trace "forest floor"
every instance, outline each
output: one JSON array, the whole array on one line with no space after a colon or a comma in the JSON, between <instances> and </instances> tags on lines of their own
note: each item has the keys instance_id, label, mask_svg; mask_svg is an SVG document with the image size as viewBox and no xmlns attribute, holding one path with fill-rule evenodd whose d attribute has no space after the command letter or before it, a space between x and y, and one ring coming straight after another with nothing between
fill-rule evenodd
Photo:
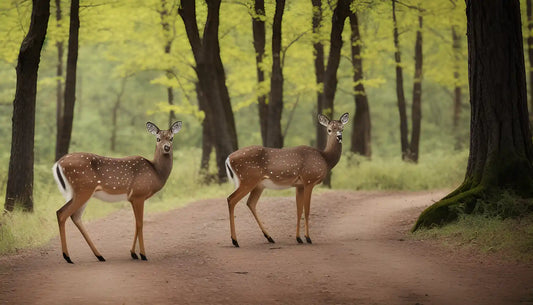
<instances>
[{"instance_id":1,"label":"forest floor","mask_svg":"<svg viewBox=\"0 0 533 305\"><path fill-rule=\"evenodd\" d=\"M408 232L421 210L446 194L442 191L416 192L370 192L330 191L312 197L311 236L314 244L297 244L295 240L295 203L292 197L263 197L258 204L258 214L276 242L270 245L263 236L244 201L236 207L236 231L241 248L234 248L231 243L226 199L201 200L169 212L145 215L144 234L148 261L132 261L129 252L133 238L134 220L131 210L121 210L105 218L87 224L87 230L107 262L98 262L71 221L67 222L67 240L74 265L68 264L62 259L59 239L55 238L46 247L0 258L0 304L336 304L447 305L474 304L493 305L516 304L533 304L533 265L515 263L465 250L447 248L433 241L418 241L408 237Z\"/></svg>"}]
</instances>

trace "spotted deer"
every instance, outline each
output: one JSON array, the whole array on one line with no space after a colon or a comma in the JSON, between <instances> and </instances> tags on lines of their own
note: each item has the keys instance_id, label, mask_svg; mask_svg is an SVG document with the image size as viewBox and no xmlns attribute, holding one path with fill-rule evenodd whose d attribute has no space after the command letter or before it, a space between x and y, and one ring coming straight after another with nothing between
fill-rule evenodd
<instances>
[{"instance_id":1,"label":"spotted deer","mask_svg":"<svg viewBox=\"0 0 533 305\"><path fill-rule=\"evenodd\" d=\"M182 121L173 123L169 130L161 130L154 124L150 122L146 123L147 130L156 136L157 141L153 160L151 161L139 156L133 156L121 158L109 158L90 153L72 153L64 156L56 162L52 168L55 180L66 201L65 205L56 212L57 216L64 259L69 263L73 263L68 252L65 234L65 223L69 216L81 233L99 261L105 261L91 240L81 220L82 215L89 199L93 197L109 202L128 200L132 204L136 225L133 244L130 252L133 259L138 259L135 251L138 238L140 255L142 260L147 260L144 246L143 233L143 221L144 201L163 188L170 173L173 165L172 146L173 136L182 128Z\"/></svg>"},{"instance_id":2,"label":"spotted deer","mask_svg":"<svg viewBox=\"0 0 533 305\"><path fill-rule=\"evenodd\" d=\"M303 210L305 213L305 236L307 243L312 243L309 233L309 219L311 194L314 186L322 182L326 175L339 161L342 149L342 134L344 126L348 121L349 113L344 113L339 120L330 120L322 114L318 114L318 122L327 128L327 143L324 151L308 146L300 146L289 148L278 149L259 146L253 146L240 149L230 154L226 161L226 169L228 177L234 182L236 189L227 199L229 210L231 237L234 246L239 247L236 236L234 218L234 209L237 203L249 193L247 204L265 237L271 243L275 242L264 228L256 212L256 205L262 193L265 188L275 189L296 188L297 223L296 232L296 239L298 243L304 243L300 237L300 221Z\"/></svg>"}]
</instances>

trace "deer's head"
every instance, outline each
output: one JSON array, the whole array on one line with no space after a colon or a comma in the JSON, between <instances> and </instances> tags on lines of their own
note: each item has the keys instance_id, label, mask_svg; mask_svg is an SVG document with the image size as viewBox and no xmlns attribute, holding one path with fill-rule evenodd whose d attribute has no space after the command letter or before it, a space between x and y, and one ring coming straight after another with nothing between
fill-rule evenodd
<instances>
[{"instance_id":1,"label":"deer's head","mask_svg":"<svg viewBox=\"0 0 533 305\"><path fill-rule=\"evenodd\" d=\"M327 117L325 115L319 114L318 115L318 119L319 123L327 128L328 137L329 136L336 136L338 143L342 143L342 134L344 126L348 121L349 117L348 113L344 113L340 118L339 120L331 120Z\"/></svg>"},{"instance_id":2,"label":"deer's head","mask_svg":"<svg viewBox=\"0 0 533 305\"><path fill-rule=\"evenodd\" d=\"M146 124L147 130L151 133L155 135L157 140L156 147L156 151L159 151L166 155L170 154L172 150L172 143L174 134L178 133L182 126L182 121L177 121L171 125L170 129L166 130L160 130L154 123L148 122Z\"/></svg>"}]
</instances>

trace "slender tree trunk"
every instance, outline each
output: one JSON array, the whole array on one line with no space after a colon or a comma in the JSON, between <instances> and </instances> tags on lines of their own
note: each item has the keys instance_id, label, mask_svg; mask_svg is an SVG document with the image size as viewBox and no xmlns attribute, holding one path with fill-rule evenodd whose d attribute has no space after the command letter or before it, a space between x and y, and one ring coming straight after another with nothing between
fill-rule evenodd
<instances>
[{"instance_id":1,"label":"slender tree trunk","mask_svg":"<svg viewBox=\"0 0 533 305\"><path fill-rule=\"evenodd\" d=\"M260 128L263 146L267 146L268 114L268 105L266 100L266 96L261 89L265 79L264 71L262 67L265 54L266 35L265 24L265 13L264 0L255 0L254 5L254 10L252 20L252 25L254 46L256 57L256 64L258 88L259 93L257 97L259 114Z\"/></svg>"},{"instance_id":2,"label":"slender tree trunk","mask_svg":"<svg viewBox=\"0 0 533 305\"><path fill-rule=\"evenodd\" d=\"M110 141L110 145L111 151L115 152L116 150L116 136L118 125L118 114L120 109L120 105L122 101L122 98L124 94L126 85L127 78L125 76L122 81L120 90L117 95L112 111L112 127Z\"/></svg>"},{"instance_id":3,"label":"slender tree trunk","mask_svg":"<svg viewBox=\"0 0 533 305\"><path fill-rule=\"evenodd\" d=\"M325 69L324 58L324 46L320 38L320 30L322 26L323 19L322 0L312 0L313 9L312 28L314 37L313 40L314 60L316 84L322 89L317 90L317 114L323 114L323 90ZM326 145L327 134L323 131L324 127L320 124L316 124L316 147L320 149L324 149Z\"/></svg>"},{"instance_id":4,"label":"slender tree trunk","mask_svg":"<svg viewBox=\"0 0 533 305\"><path fill-rule=\"evenodd\" d=\"M400 138L401 144L402 160L406 160L408 153L409 146L408 139L408 127L407 123L406 102L404 93L403 82L403 72L401 64L401 55L399 43L399 35L397 22L396 15L396 11L395 4L397 0L392 0L393 33L394 42L395 50L396 74L396 90L400 120Z\"/></svg>"},{"instance_id":5,"label":"slender tree trunk","mask_svg":"<svg viewBox=\"0 0 533 305\"><path fill-rule=\"evenodd\" d=\"M330 39L330 50L324 76L324 92L322 102L322 113L330 118L333 118L334 108L334 100L338 82L337 77L337 71L340 63L342 44L343 44L342 35L345 21L349 14L350 10L350 0L339 0L335 9L334 10L332 18L332 25ZM323 180L323 184L328 187L331 187L331 170ZM323 128L321 132L325 132Z\"/></svg>"},{"instance_id":6,"label":"slender tree trunk","mask_svg":"<svg viewBox=\"0 0 533 305\"><path fill-rule=\"evenodd\" d=\"M238 146L235 125L228 92L225 83L225 75L220 56L220 50L218 40L218 35L220 0L208 1L208 12L202 40L200 38L198 28L196 21L195 0L185 0L181 2L181 6L178 11L184 22L186 30L196 63L195 71L197 72L199 88L203 98L205 98L205 104L202 106L203 100L199 98L200 107L204 108L205 114L205 119L210 124L204 124L204 128L212 124L216 134L213 138L214 147L216 152L216 160L218 172L218 181L222 182L226 180L225 160L230 153L237 149Z\"/></svg>"},{"instance_id":7,"label":"slender tree trunk","mask_svg":"<svg viewBox=\"0 0 533 305\"><path fill-rule=\"evenodd\" d=\"M9 211L13 211L15 204L20 204L25 211L33 211L33 175L34 153L35 113L38 71L41 51L46 35L48 22L50 14L50 0L33 0L30 28L21 45L16 69L17 79L15 97L13 103L12 132L11 152L8 173L6 192L5 209Z\"/></svg>"},{"instance_id":8,"label":"slender tree trunk","mask_svg":"<svg viewBox=\"0 0 533 305\"><path fill-rule=\"evenodd\" d=\"M63 122L61 130L62 131L59 148L59 155L62 156L68 154L73 124L74 108L76 97L76 73L77 69L78 47L79 21L79 0L71 0L70 17L69 39L65 87Z\"/></svg>"},{"instance_id":9,"label":"slender tree trunk","mask_svg":"<svg viewBox=\"0 0 533 305\"><path fill-rule=\"evenodd\" d=\"M371 157L371 122L368 101L363 82L363 68L361 54L361 39L359 29L357 14L351 11L349 15L351 28L351 45L352 63L354 72L353 76L354 86L355 110L355 117L352 124L353 128L351 146L351 151L358 154L368 157Z\"/></svg>"},{"instance_id":10,"label":"slender tree trunk","mask_svg":"<svg viewBox=\"0 0 533 305\"><path fill-rule=\"evenodd\" d=\"M526 0L527 22L528 33L527 38L528 51L529 65L529 94L529 109L531 110L530 115L530 125L533 126L533 118L531 115L533 112L533 18L532 13L533 9L531 0Z\"/></svg>"},{"instance_id":11,"label":"slender tree trunk","mask_svg":"<svg viewBox=\"0 0 533 305\"><path fill-rule=\"evenodd\" d=\"M460 149L462 145L459 133L459 129L461 113L462 99L462 92L460 82L460 65L459 63L461 59L461 41L459 36L457 33L456 26L452 26L452 35L454 59L454 70L453 74L454 80L454 84L453 119L453 129L455 137L455 145L456 149Z\"/></svg>"},{"instance_id":12,"label":"slender tree trunk","mask_svg":"<svg viewBox=\"0 0 533 305\"><path fill-rule=\"evenodd\" d=\"M63 89L63 54L64 52L63 41L60 40L56 42L56 46L58 55L58 59L56 71L57 82L56 93L57 100L56 105L56 124L57 128L56 135L56 139L55 160L57 161L61 157L59 149L60 145L60 141L62 133L63 115L63 98L64 94ZM56 8L56 13L57 27L59 28L61 25L62 16L61 5L61 0L55 0Z\"/></svg>"},{"instance_id":13,"label":"slender tree trunk","mask_svg":"<svg viewBox=\"0 0 533 305\"><path fill-rule=\"evenodd\" d=\"M169 8L168 10L167 5L167 0L161 0L161 10L159 11L160 15L162 29L163 31L163 36L165 40L164 47L164 54L171 54L171 48L174 37L171 28L169 20L170 16ZM167 88L167 96L168 104L173 106L174 102L174 96L173 89L170 85ZM174 110L170 110L169 115L169 127L175 120L175 114ZM171 80L172 76L172 72L169 68L165 71L166 73L167 79Z\"/></svg>"},{"instance_id":14,"label":"slender tree trunk","mask_svg":"<svg viewBox=\"0 0 533 305\"><path fill-rule=\"evenodd\" d=\"M471 124L470 153L464 182L458 189L425 210L420 216L413 229L446 223L457 218L459 211L467 213L474 212L479 202L488 200L505 190L512 190L518 195L529 199L533 194L533 147L529 125L527 105L527 96L519 0L488 0L478 1L466 0L469 65L469 77L471 112Z\"/></svg>"},{"instance_id":15,"label":"slender tree trunk","mask_svg":"<svg viewBox=\"0 0 533 305\"><path fill-rule=\"evenodd\" d=\"M276 0L276 6L273 24L272 39L272 53L273 59L272 64L271 87L270 97L268 105L268 120L267 145L265 146L279 148L283 147L283 140L281 122L283 107L283 75L281 63L282 26L282 20L285 4L285 0Z\"/></svg>"},{"instance_id":16,"label":"slender tree trunk","mask_svg":"<svg viewBox=\"0 0 533 305\"><path fill-rule=\"evenodd\" d=\"M423 18L421 12L418 18L419 24L416 35L415 50L415 67L413 91L412 118L412 131L409 152L408 159L416 163L418 162L419 154L419 145L421 129L421 116L422 118L421 109L422 83L423 58L422 45L423 44L422 35Z\"/></svg>"}]
</instances>

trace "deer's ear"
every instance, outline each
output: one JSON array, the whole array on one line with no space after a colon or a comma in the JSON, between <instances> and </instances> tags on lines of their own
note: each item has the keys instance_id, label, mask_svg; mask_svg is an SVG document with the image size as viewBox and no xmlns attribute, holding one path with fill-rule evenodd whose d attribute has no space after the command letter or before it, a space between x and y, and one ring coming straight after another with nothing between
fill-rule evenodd
<instances>
[{"instance_id":1,"label":"deer's ear","mask_svg":"<svg viewBox=\"0 0 533 305\"><path fill-rule=\"evenodd\" d=\"M330 121L325 115L319 114L318 115L318 122L322 125L327 127Z\"/></svg>"},{"instance_id":2,"label":"deer's ear","mask_svg":"<svg viewBox=\"0 0 533 305\"><path fill-rule=\"evenodd\" d=\"M348 113L344 113L340 118L341 119L339 119L342 124L344 125L348 122L349 116L349 114Z\"/></svg>"},{"instance_id":3,"label":"deer's ear","mask_svg":"<svg viewBox=\"0 0 533 305\"><path fill-rule=\"evenodd\" d=\"M154 123L148 122L146 123L146 127L148 131L149 132L155 135L157 135L160 131L160 130Z\"/></svg>"},{"instance_id":4,"label":"deer's ear","mask_svg":"<svg viewBox=\"0 0 533 305\"><path fill-rule=\"evenodd\" d=\"M175 134L179 132L179 131L182 127L182 122L180 121L176 121L178 122L173 123L170 129L173 134Z\"/></svg>"}]
</instances>

